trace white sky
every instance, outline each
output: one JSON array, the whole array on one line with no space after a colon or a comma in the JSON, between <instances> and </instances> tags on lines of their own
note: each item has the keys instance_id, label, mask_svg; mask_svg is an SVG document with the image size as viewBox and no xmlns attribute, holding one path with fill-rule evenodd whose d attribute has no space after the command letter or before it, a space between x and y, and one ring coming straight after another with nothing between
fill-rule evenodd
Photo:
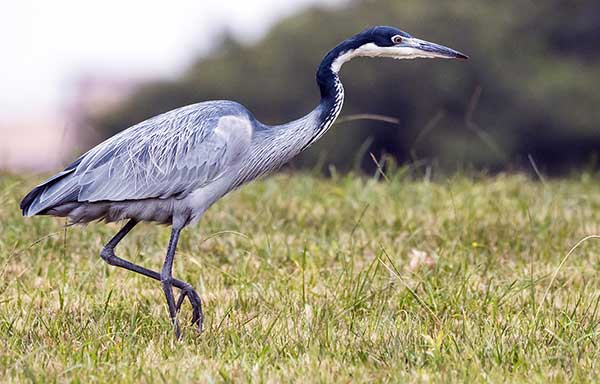
<instances>
[{"instance_id":1,"label":"white sky","mask_svg":"<svg viewBox=\"0 0 600 384\"><path fill-rule=\"evenodd\" d=\"M131 75L137 78L151 76L173 76L195 56L210 47L216 36L226 28L248 41L258 38L278 19L310 4L332 5L341 3L345 0L269 0L235 1L175 0L166 1L145 0L105 0L101 1L49 0L1 0L0 12L0 117L18 117L36 112L55 111L69 92L69 82L82 73L89 73Z\"/></svg>"}]
</instances>

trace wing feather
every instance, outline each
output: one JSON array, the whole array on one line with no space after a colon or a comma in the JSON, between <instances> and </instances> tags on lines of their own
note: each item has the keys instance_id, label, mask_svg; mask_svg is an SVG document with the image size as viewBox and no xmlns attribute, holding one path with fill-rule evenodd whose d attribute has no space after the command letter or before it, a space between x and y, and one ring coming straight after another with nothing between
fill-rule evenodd
<instances>
[{"instance_id":1,"label":"wing feather","mask_svg":"<svg viewBox=\"0 0 600 384\"><path fill-rule=\"evenodd\" d=\"M114 136L91 150L83 157L74 174L80 187L78 201L115 201L159 198L180 197L217 179L242 157L249 147L253 131L251 118L246 110L240 104L229 102L201 103L178 109L150 119L136 125Z\"/></svg>"}]
</instances>

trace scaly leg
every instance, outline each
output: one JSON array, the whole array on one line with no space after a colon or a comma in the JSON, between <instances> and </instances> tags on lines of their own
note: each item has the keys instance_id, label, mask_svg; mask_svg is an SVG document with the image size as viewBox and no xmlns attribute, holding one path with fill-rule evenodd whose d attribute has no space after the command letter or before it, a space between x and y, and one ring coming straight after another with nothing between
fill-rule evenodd
<instances>
[{"instance_id":1,"label":"scaly leg","mask_svg":"<svg viewBox=\"0 0 600 384\"><path fill-rule=\"evenodd\" d=\"M181 304L179 302L176 304L172 289L173 285L172 269L174 260L175 253L181 229L180 227L173 226L172 228L171 235L160 277L163 289L167 302L172 322L175 329L176 337L180 339L180 330L177 318L177 304Z\"/></svg>"},{"instance_id":2,"label":"scaly leg","mask_svg":"<svg viewBox=\"0 0 600 384\"><path fill-rule=\"evenodd\" d=\"M161 274L130 262L115 255L114 250L117 245L135 226L138 222L132 219L108 242L101 252L101 256L108 264L126 269L138 273L161 282ZM176 279L172 279L172 285L182 290L176 305L176 312L178 313L185 298L188 297L189 301L193 308L193 312L192 323L197 325L199 332L202 332L203 315L200 297L189 283Z\"/></svg>"}]
</instances>

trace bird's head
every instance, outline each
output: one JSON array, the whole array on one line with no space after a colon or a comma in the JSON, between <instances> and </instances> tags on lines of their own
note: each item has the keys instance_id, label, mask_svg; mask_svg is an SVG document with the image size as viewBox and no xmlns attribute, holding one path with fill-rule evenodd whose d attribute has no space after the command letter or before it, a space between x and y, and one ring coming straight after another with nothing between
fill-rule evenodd
<instances>
[{"instance_id":1,"label":"bird's head","mask_svg":"<svg viewBox=\"0 0 600 384\"><path fill-rule=\"evenodd\" d=\"M405 32L396 28L387 26L378 26L366 30L358 34L347 40L338 47L337 55L332 64L332 68L336 73L340 69L342 64L350 60L355 57L385 57L397 59L432 58L457 59L468 59L466 55L450 48L437 44L416 38Z\"/></svg>"}]
</instances>

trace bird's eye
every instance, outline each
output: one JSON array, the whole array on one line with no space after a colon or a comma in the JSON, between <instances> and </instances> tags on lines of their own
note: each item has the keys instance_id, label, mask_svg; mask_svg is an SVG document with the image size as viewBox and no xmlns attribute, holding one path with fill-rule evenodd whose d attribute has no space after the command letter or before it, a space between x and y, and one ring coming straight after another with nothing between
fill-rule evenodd
<instances>
[{"instance_id":1,"label":"bird's eye","mask_svg":"<svg viewBox=\"0 0 600 384\"><path fill-rule=\"evenodd\" d=\"M399 44L403 41L403 37L399 35L396 35L392 37L392 42L395 44Z\"/></svg>"}]
</instances>

